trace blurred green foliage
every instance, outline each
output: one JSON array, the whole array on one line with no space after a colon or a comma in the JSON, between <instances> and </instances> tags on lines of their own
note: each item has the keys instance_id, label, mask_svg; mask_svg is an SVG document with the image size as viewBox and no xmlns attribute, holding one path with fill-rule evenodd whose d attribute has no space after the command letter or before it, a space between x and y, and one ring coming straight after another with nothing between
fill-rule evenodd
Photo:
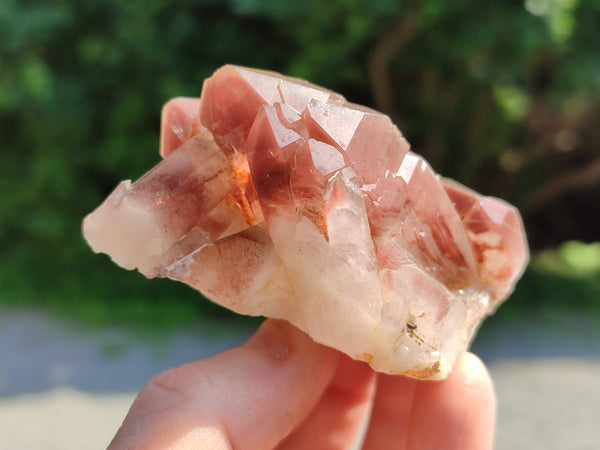
<instances>
[{"instance_id":1,"label":"blurred green foliage","mask_svg":"<svg viewBox=\"0 0 600 450\"><path fill-rule=\"evenodd\" d=\"M117 305L124 319L142 315L152 297L151 320L169 321L167 310L175 317L195 317L191 311L218 311L189 289L164 280L145 281L140 275L115 268L105 256L94 256L81 239L80 220L104 198L121 179L138 177L157 161L158 133L161 105L173 96L198 96L204 79L225 62L267 68L302 77L341 92L354 102L368 104L391 115L414 146L442 174L453 177L485 193L504 197L521 207L534 247L554 246L567 239L600 240L597 202L600 172L600 0L467 1L463 0L377 1L182 0L3 0L0 4L0 243L0 298L14 302L43 302L75 310L92 308L94 317L116 318Z\"/></svg>"},{"instance_id":2,"label":"blurred green foliage","mask_svg":"<svg viewBox=\"0 0 600 450\"><path fill-rule=\"evenodd\" d=\"M538 253L532 261L532 267L548 273L575 278L588 278L586 277L600 276L600 242L588 243L588 244L576 241L569 241L562 244L557 250L546 250Z\"/></svg>"}]
</instances>

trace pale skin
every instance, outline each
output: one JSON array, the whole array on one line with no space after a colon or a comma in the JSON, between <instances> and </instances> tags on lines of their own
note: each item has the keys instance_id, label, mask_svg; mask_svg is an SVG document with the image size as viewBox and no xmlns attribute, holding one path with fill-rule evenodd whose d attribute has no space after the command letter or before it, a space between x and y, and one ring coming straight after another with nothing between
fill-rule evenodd
<instances>
[{"instance_id":1,"label":"pale skin","mask_svg":"<svg viewBox=\"0 0 600 450\"><path fill-rule=\"evenodd\" d=\"M473 354L467 353L460 359L447 379L442 381L419 381L404 377L378 374L367 365L314 342L304 333L283 321L268 319L245 344L216 355L169 369L152 378L141 391L108 449L257 449L352 449L370 413L363 449L484 450L493 448L496 402L492 381L483 363Z\"/></svg>"}]
</instances>

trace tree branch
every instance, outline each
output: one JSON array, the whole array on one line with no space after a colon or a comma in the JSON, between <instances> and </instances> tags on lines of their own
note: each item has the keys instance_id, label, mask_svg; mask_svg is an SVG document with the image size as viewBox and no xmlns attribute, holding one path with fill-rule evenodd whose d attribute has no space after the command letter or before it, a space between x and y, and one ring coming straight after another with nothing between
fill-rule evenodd
<instances>
[{"instance_id":1,"label":"tree branch","mask_svg":"<svg viewBox=\"0 0 600 450\"><path fill-rule=\"evenodd\" d=\"M538 210L546 206L555 199L568 192L582 188L594 186L600 182L600 158L597 158L585 167L561 174L543 184L530 195L524 203L522 210L529 214Z\"/></svg>"},{"instance_id":2,"label":"tree branch","mask_svg":"<svg viewBox=\"0 0 600 450\"><path fill-rule=\"evenodd\" d=\"M403 45L407 43L416 33L420 24L420 16L415 12L408 12L399 24L387 32L382 34L371 51L368 57L368 65L372 88L375 104L377 109L391 117L395 123L394 116L394 91L390 75L388 71L388 63L394 56L398 54Z\"/></svg>"}]
</instances>

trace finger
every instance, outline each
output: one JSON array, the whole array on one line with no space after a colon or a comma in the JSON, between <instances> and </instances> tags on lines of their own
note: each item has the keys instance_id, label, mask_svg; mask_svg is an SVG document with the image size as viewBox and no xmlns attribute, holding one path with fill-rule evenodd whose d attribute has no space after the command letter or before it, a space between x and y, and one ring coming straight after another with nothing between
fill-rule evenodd
<instances>
[{"instance_id":1,"label":"finger","mask_svg":"<svg viewBox=\"0 0 600 450\"><path fill-rule=\"evenodd\" d=\"M220 449L224 448L247 449L271 449L301 423L316 403L332 377L337 363L337 352L315 343L305 334L283 321L267 320L246 344L206 359L193 362L167 370L153 378L140 392L122 426L109 449L141 448L146 449Z\"/></svg>"},{"instance_id":2,"label":"finger","mask_svg":"<svg viewBox=\"0 0 600 450\"><path fill-rule=\"evenodd\" d=\"M374 449L393 448L399 450L406 448L406 444L411 413L413 397L417 384L417 380L408 377L379 374L377 378L376 394L371 414L370 422L363 448L368 449Z\"/></svg>"},{"instance_id":3,"label":"finger","mask_svg":"<svg viewBox=\"0 0 600 450\"><path fill-rule=\"evenodd\" d=\"M491 379L484 365L475 355L467 353L457 364L447 379L442 381L421 381L399 376L379 375L375 400L369 428L365 441L364 449L392 448L397 449L491 449L495 422L495 396Z\"/></svg>"},{"instance_id":4,"label":"finger","mask_svg":"<svg viewBox=\"0 0 600 450\"><path fill-rule=\"evenodd\" d=\"M447 379L440 382L419 382L414 394L407 446L408 449L435 449L454 450L462 449L485 450L493 448L493 440L496 410L496 400L492 382L488 372L481 360L471 353L467 353L459 361Z\"/></svg>"},{"instance_id":5,"label":"finger","mask_svg":"<svg viewBox=\"0 0 600 450\"><path fill-rule=\"evenodd\" d=\"M353 360L345 355L340 355L337 369L330 383L317 404L305 421L284 440L278 448L287 450L296 449L317 448L321 450L342 449L352 448L352 444L356 442L371 408L372 401L374 397L376 376L374 371L365 363Z\"/></svg>"}]
</instances>

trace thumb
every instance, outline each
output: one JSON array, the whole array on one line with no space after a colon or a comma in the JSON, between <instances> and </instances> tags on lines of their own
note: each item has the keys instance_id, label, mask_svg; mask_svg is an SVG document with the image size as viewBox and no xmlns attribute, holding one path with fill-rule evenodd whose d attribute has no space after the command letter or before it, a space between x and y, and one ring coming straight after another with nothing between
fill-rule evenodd
<instances>
[{"instance_id":1,"label":"thumb","mask_svg":"<svg viewBox=\"0 0 600 450\"><path fill-rule=\"evenodd\" d=\"M331 378L337 363L337 353L313 341L305 334L286 322L267 319L246 344L205 359L199 360L169 369L152 378L140 391L125 420L108 449L196 449L208 448L264 449L273 447L290 433L305 417L321 395Z\"/></svg>"}]
</instances>

